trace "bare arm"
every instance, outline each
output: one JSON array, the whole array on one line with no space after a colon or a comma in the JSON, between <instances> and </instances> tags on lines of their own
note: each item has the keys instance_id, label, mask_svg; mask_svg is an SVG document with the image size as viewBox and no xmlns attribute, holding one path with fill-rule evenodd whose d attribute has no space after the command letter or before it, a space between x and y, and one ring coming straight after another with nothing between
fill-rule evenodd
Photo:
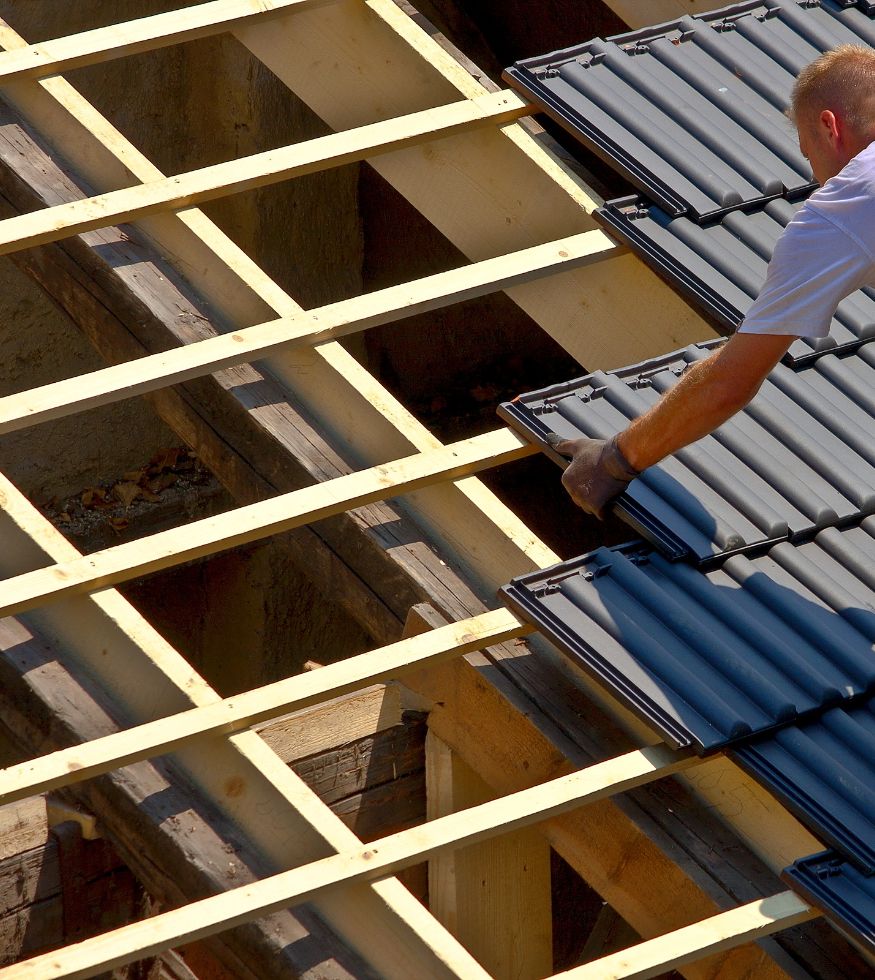
<instances>
[{"instance_id":1,"label":"bare arm","mask_svg":"<svg viewBox=\"0 0 875 980\"><path fill-rule=\"evenodd\" d=\"M627 429L611 440L587 439L554 442L555 449L572 460L562 476L563 485L580 508L601 518L608 504L624 489L637 473L712 431L745 406L756 393L765 377L788 348L795 336L736 334L708 359L695 364L686 371L677 385L646 413L631 423Z\"/></svg>"},{"instance_id":2,"label":"bare arm","mask_svg":"<svg viewBox=\"0 0 875 980\"><path fill-rule=\"evenodd\" d=\"M789 347L795 336L778 335L735 334L707 360L696 363L687 370L676 386L645 414L632 422L618 437L617 444L628 462L637 470L642 470L712 431L744 407L756 393L765 378Z\"/></svg>"}]
</instances>

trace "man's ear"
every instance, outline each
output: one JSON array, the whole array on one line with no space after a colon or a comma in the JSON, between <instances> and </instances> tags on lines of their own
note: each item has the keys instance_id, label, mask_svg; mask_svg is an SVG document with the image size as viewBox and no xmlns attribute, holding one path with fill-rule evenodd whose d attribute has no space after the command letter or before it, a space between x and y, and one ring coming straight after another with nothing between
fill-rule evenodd
<instances>
[{"instance_id":1,"label":"man's ear","mask_svg":"<svg viewBox=\"0 0 875 980\"><path fill-rule=\"evenodd\" d=\"M834 145L838 144L841 140L842 134L842 127L839 119L832 110L822 110L819 119L822 133L827 136L830 143Z\"/></svg>"}]
</instances>

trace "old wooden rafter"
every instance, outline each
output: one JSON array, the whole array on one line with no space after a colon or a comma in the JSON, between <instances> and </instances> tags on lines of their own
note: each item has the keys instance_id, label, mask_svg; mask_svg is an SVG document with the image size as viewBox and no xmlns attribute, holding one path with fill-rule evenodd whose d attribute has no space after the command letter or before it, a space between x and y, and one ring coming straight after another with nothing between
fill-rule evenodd
<instances>
[{"instance_id":1,"label":"old wooden rafter","mask_svg":"<svg viewBox=\"0 0 875 980\"><path fill-rule=\"evenodd\" d=\"M194 739L244 731L265 721L359 689L374 682L403 677L405 673L491 645L524 636L532 630L509 612L502 609L441 628L321 669L141 725L0 770L0 805L72 784L132 763L171 752Z\"/></svg>"},{"instance_id":2,"label":"old wooden rafter","mask_svg":"<svg viewBox=\"0 0 875 980\"><path fill-rule=\"evenodd\" d=\"M267 357L300 346L319 344L407 317L493 292L511 285L562 272L599 259L617 247L598 231L585 233L410 282L203 340L75 377L0 398L0 433L10 432L153 391L229 367Z\"/></svg>"},{"instance_id":3,"label":"old wooden rafter","mask_svg":"<svg viewBox=\"0 0 875 980\"><path fill-rule=\"evenodd\" d=\"M342 853L146 920L78 944L71 948L35 958L0 971L0 979L15 980L38 977L42 980L86 977L187 941L196 940L278 909L313 899L324 892L357 882L374 881L420 861L438 849L462 846L531 824L604 797L674 773L697 761L693 756L658 746L636 751L542 785L444 817L382 839L354 851Z\"/></svg>"}]
</instances>

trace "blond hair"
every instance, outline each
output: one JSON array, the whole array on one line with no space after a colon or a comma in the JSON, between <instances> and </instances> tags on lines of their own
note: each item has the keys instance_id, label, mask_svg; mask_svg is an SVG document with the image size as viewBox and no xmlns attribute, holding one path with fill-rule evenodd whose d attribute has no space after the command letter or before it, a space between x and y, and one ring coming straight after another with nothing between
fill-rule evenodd
<instances>
[{"instance_id":1,"label":"blond hair","mask_svg":"<svg viewBox=\"0 0 875 980\"><path fill-rule=\"evenodd\" d=\"M875 49L860 45L844 44L823 54L799 73L792 91L790 113L792 119L798 124L801 115L830 109L860 136L875 136Z\"/></svg>"}]
</instances>

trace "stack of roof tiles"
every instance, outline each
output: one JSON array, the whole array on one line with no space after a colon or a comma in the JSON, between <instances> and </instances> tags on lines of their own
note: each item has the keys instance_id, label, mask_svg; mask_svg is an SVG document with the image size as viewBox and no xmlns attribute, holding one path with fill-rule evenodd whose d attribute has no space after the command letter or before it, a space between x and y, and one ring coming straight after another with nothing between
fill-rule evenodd
<instances>
[{"instance_id":1,"label":"stack of roof tiles","mask_svg":"<svg viewBox=\"0 0 875 980\"><path fill-rule=\"evenodd\" d=\"M506 601L673 744L705 754L726 750L833 850L798 861L783 873L791 886L875 950L875 443L875 290L863 289L840 304L827 340L797 342L746 409L711 435L641 474L615 506L640 537L619 548L604 548L564 564L516 579L501 591ZM644 196L609 202L597 214L607 226L715 321L729 329L739 325L759 289L777 236L814 186L786 113L794 75L821 52L846 42L875 46L875 4L869 0L750 0L719 11L520 62L505 77L635 185ZM715 346L711 342L616 371L595 373L524 396L500 408L503 418L560 462L548 445L548 435L606 437L624 428Z\"/></svg>"}]
</instances>

